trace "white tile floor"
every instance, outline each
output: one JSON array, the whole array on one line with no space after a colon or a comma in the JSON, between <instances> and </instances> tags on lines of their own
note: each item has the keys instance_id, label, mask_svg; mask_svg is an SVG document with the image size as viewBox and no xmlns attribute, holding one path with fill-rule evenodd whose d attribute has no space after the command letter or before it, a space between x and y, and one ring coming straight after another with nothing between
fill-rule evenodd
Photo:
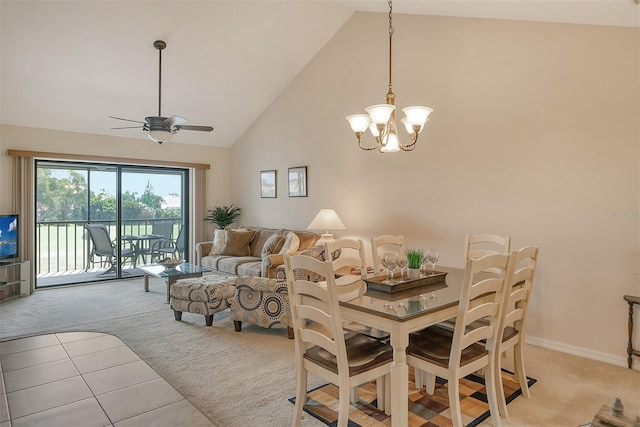
<instances>
[{"instance_id":1,"label":"white tile floor","mask_svg":"<svg viewBox=\"0 0 640 427\"><path fill-rule=\"evenodd\" d=\"M157 425L168 426L203 426L214 427L212 423L132 351L117 337L105 334L88 332L73 332L38 336L0 342L0 427L53 426L78 427L134 427Z\"/></svg>"}]
</instances>

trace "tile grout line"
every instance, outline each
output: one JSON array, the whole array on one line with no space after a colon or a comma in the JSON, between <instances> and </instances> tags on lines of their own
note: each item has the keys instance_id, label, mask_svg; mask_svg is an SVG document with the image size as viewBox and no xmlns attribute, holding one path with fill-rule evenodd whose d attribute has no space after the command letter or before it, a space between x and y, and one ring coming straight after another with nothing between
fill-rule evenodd
<instances>
[{"instance_id":1,"label":"tile grout line","mask_svg":"<svg viewBox=\"0 0 640 427\"><path fill-rule=\"evenodd\" d=\"M114 423L110 416L107 413L105 409L100 402L92 389L87 382L82 373L76 364L73 357L69 354L66 348L63 343L59 340L58 334L55 334L56 338L60 343L62 347L70 361L78 372L82 380L85 384L91 393L94 399L109 421L112 427ZM87 339L74 341L72 342L84 341ZM89 353L89 354L98 353L98 352Z\"/></svg>"},{"instance_id":2,"label":"tile grout line","mask_svg":"<svg viewBox=\"0 0 640 427\"><path fill-rule=\"evenodd\" d=\"M10 427L12 424L11 412L8 403L8 399L5 380L4 379L4 372L1 367L1 360L0 362L0 381L2 382L3 390L3 396L2 394L3 402L1 402L5 405L7 412L7 416L9 424Z\"/></svg>"}]
</instances>

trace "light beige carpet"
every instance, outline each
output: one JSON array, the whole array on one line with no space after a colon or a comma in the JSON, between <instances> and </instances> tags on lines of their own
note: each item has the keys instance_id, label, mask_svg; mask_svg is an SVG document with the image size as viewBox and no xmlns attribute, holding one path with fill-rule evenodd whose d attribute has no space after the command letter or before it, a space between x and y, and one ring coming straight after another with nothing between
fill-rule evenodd
<instances>
[{"instance_id":1,"label":"light beige carpet","mask_svg":"<svg viewBox=\"0 0 640 427\"><path fill-rule=\"evenodd\" d=\"M166 288L161 279L152 279L149 293L143 292L142 278L55 289L40 290L31 296L0 303L0 339L48 333L71 331L97 331L116 335L213 422L220 427L280 427L290 425L294 407L287 399L295 395L295 376L293 366L293 341L287 339L285 329L269 330L246 324L240 333L235 332L227 313L215 314L213 327L206 327L203 316L185 313L182 322L175 321L171 310L165 302ZM602 404L611 402L614 397L621 397L627 414L640 414L640 372L589 360L537 347L527 346L527 374L539 380L531 390L532 399L518 398L509 405L510 418L501 420L504 426L575 426L589 422ZM306 427L324 426L321 422L306 414L302 424ZM309 388L325 383L321 379L311 377ZM487 420L481 425L491 425Z\"/></svg>"}]
</instances>

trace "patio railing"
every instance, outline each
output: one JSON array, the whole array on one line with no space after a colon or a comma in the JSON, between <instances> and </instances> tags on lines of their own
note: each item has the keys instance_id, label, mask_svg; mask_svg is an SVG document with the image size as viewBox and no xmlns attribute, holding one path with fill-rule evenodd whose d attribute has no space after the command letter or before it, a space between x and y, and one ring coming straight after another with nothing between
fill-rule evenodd
<instances>
[{"instance_id":1,"label":"patio railing","mask_svg":"<svg viewBox=\"0 0 640 427\"><path fill-rule=\"evenodd\" d=\"M36 249L37 253L36 272L38 276L54 274L67 273L73 271L81 271L86 268L91 248L91 242L84 228L86 221L58 221L54 222L38 222L36 229ZM152 233L154 223L162 221L174 221L173 237L177 237L183 218L162 218L160 219L122 220L123 227L122 235L143 235ZM111 238L115 240L117 234L116 221L106 221L93 221L104 224L108 227Z\"/></svg>"}]
</instances>

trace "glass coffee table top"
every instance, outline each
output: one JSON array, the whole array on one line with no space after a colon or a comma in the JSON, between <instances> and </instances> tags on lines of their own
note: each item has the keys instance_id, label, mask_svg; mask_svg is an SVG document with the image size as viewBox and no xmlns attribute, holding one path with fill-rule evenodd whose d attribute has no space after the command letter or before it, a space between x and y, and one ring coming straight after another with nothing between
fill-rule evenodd
<instances>
[{"instance_id":1,"label":"glass coffee table top","mask_svg":"<svg viewBox=\"0 0 640 427\"><path fill-rule=\"evenodd\" d=\"M157 277L161 277L165 278L174 277L212 272L212 270L208 268L195 265L185 262L181 263L174 268L165 268L164 266L156 264L141 265L137 267L146 273Z\"/></svg>"}]
</instances>

